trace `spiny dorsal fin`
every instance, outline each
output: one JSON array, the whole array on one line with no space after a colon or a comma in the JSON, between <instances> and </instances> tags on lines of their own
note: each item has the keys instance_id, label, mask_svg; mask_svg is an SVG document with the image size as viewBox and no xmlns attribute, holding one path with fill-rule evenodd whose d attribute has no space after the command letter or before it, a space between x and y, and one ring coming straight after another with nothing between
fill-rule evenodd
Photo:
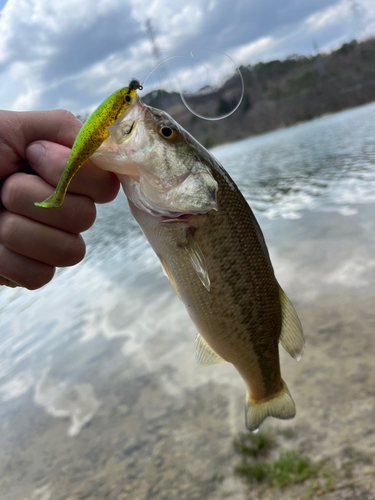
<instances>
[{"instance_id":1,"label":"spiny dorsal fin","mask_svg":"<svg viewBox=\"0 0 375 500\"><path fill-rule=\"evenodd\" d=\"M207 343L201 336L198 332L196 339L196 351L195 362L197 366L208 366L226 361L218 355Z\"/></svg>"},{"instance_id":2,"label":"spiny dorsal fin","mask_svg":"<svg viewBox=\"0 0 375 500\"><path fill-rule=\"evenodd\" d=\"M184 247L189 257L190 261L200 280L207 290L210 291L210 280L208 274L207 266L205 258L198 244L189 232L187 235L187 240Z\"/></svg>"},{"instance_id":3,"label":"spiny dorsal fin","mask_svg":"<svg viewBox=\"0 0 375 500\"><path fill-rule=\"evenodd\" d=\"M295 359L300 360L304 350L304 337L301 323L293 306L281 287L279 288L282 313L282 326L279 340L284 349Z\"/></svg>"}]
</instances>

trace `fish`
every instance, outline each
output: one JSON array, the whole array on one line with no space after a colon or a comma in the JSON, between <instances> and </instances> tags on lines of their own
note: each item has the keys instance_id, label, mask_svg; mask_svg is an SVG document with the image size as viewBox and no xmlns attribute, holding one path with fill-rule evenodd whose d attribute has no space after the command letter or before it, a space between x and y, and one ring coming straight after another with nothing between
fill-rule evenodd
<instances>
[{"instance_id":1,"label":"fish","mask_svg":"<svg viewBox=\"0 0 375 500\"><path fill-rule=\"evenodd\" d=\"M246 384L245 423L250 431L256 432L268 416L284 419L294 418L296 411L295 403L281 375L278 346L279 342L293 358L299 360L304 350L304 338L301 323L293 306L276 279L263 234L249 205L232 179L217 160L167 113L147 105L137 96L114 124L108 127L108 136L90 159L99 167L116 173L123 187L131 212L159 259L176 293L183 303L197 330L195 362L200 366L207 366L225 361L233 364Z\"/></svg>"},{"instance_id":2,"label":"fish","mask_svg":"<svg viewBox=\"0 0 375 500\"><path fill-rule=\"evenodd\" d=\"M62 208L67 189L74 175L99 147L108 136L108 132L107 127L113 124L122 114L127 107L131 105L136 94L137 89L143 89L138 80L132 79L128 87L124 87L116 91L112 94L100 104L81 128L74 142L62 175L54 192L50 197L43 201L34 203L35 206L43 208Z\"/></svg>"}]
</instances>

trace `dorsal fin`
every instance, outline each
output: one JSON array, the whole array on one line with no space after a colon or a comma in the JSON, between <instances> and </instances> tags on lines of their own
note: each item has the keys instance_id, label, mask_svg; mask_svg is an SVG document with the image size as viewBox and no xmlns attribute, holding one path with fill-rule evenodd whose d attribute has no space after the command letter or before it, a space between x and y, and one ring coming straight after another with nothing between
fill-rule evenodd
<instances>
[{"instance_id":1,"label":"dorsal fin","mask_svg":"<svg viewBox=\"0 0 375 500\"><path fill-rule=\"evenodd\" d=\"M295 310L289 299L281 288L279 288L282 313L282 326L279 340L284 349L295 359L299 360L302 356L305 342L304 341L302 326Z\"/></svg>"},{"instance_id":2,"label":"dorsal fin","mask_svg":"<svg viewBox=\"0 0 375 500\"><path fill-rule=\"evenodd\" d=\"M208 344L201 336L198 332L196 339L196 351L195 362L197 366L208 366L226 361L218 355Z\"/></svg>"}]
</instances>

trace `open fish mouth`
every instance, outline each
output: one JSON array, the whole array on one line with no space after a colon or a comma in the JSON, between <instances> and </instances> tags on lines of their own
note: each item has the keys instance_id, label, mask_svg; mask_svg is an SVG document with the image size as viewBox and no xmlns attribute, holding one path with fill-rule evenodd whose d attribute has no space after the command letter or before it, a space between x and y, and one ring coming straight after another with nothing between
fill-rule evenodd
<instances>
[{"instance_id":1,"label":"open fish mouth","mask_svg":"<svg viewBox=\"0 0 375 500\"><path fill-rule=\"evenodd\" d=\"M144 126L144 115L147 108L138 97L137 95L131 106L127 109L128 113L123 113L111 126L107 127L109 135L91 158L91 161L101 169L111 171L119 175L126 175L138 181L140 177L139 166L133 158L136 153L146 145L147 141L147 135Z\"/></svg>"},{"instance_id":2,"label":"open fish mouth","mask_svg":"<svg viewBox=\"0 0 375 500\"><path fill-rule=\"evenodd\" d=\"M135 98L133 102L113 125L108 127L109 136L93 156L92 161L101 168L115 172L118 176L128 198L135 206L149 214L167 221L175 220L179 221L198 214L204 214L213 209L217 211L217 197L218 185L207 165L200 159L186 142L186 138L172 118L164 112L145 105L140 98ZM167 130L171 136L162 134Z\"/></svg>"},{"instance_id":3,"label":"open fish mouth","mask_svg":"<svg viewBox=\"0 0 375 500\"><path fill-rule=\"evenodd\" d=\"M139 140L146 137L141 137L140 126L139 127L140 122L144 120L144 116L147 108L143 103L138 96L136 96L131 106L129 106L119 118L110 126L107 129L111 138L118 144L122 144L129 141L134 140L136 149L140 147Z\"/></svg>"}]
</instances>

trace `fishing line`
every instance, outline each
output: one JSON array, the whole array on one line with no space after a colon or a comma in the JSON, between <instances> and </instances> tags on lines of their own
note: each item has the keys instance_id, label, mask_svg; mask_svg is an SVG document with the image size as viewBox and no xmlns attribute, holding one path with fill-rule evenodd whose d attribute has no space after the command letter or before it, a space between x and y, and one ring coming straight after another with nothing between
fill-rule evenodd
<instances>
[{"instance_id":1,"label":"fishing line","mask_svg":"<svg viewBox=\"0 0 375 500\"><path fill-rule=\"evenodd\" d=\"M182 101L186 108L194 115L202 119L209 121L216 121L224 119L230 116L238 109L242 102L244 96L245 88L244 81L241 73L239 68L234 60L227 54L223 52L211 49L203 48L205 50L223 55L229 59L233 63L234 67L240 78L241 84L241 96L238 103L233 110L226 114L222 116L218 117L207 117L200 114L193 110L186 100L183 91L179 88L179 94ZM146 82L151 75L156 69L167 61L176 58L183 58L187 59L194 57L193 51L191 51L190 56L178 55L169 56L161 61L155 66L150 70L145 79L140 86L140 90L143 89Z\"/></svg>"},{"instance_id":2,"label":"fishing line","mask_svg":"<svg viewBox=\"0 0 375 500\"><path fill-rule=\"evenodd\" d=\"M174 55L166 58L161 61L155 66L150 70L145 79L142 83L141 85L143 88L147 80L150 76L159 66L163 64L167 61L176 58L184 58L189 59L189 56L178 55Z\"/></svg>"},{"instance_id":3,"label":"fishing line","mask_svg":"<svg viewBox=\"0 0 375 500\"><path fill-rule=\"evenodd\" d=\"M142 91L144 88L146 82L153 72L161 65L167 61L174 58L189 58L188 56L178 55L173 55L175 56L170 56L164 59L157 64L151 69L141 84L136 78L132 78L129 83L129 88ZM124 120L121 120L122 123L133 121L141 115L141 113L140 113L134 117L131 117Z\"/></svg>"},{"instance_id":4,"label":"fishing line","mask_svg":"<svg viewBox=\"0 0 375 500\"><path fill-rule=\"evenodd\" d=\"M239 74L241 82L241 96L239 101L234 109L228 113L220 117L214 117L212 118L203 116L191 109L191 108L186 101L182 92L180 94L181 99L185 106L191 113L200 118L209 121L217 121L226 118L230 116L238 109L242 102L244 95L245 88L244 85L244 81L241 73L238 67L233 59L227 54L223 53L223 52L205 48L204 50L209 50L207 51L218 53L227 57L234 65L238 74ZM191 57L194 58L193 52L191 52Z\"/></svg>"}]
</instances>

